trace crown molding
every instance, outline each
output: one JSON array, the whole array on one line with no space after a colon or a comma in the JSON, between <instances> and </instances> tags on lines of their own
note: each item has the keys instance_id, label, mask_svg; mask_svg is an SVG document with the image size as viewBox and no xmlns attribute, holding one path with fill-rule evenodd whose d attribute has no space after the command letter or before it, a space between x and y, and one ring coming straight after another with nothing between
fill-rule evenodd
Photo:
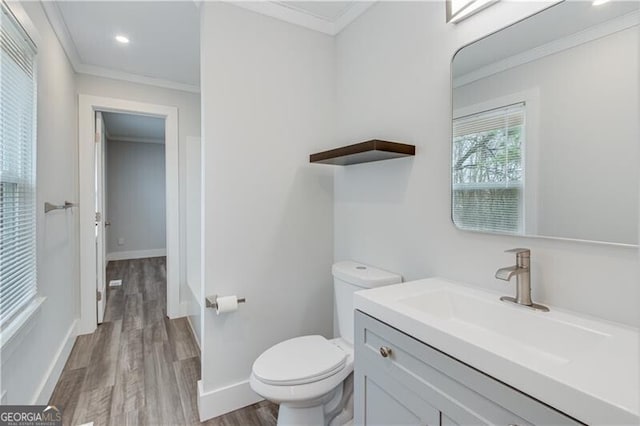
<instances>
[{"instance_id":1,"label":"crown molding","mask_svg":"<svg viewBox=\"0 0 640 426\"><path fill-rule=\"evenodd\" d=\"M164 144L164 139L152 138L125 137L123 136L112 136L106 135L107 142L116 142L137 143L160 144Z\"/></svg>"},{"instance_id":2,"label":"crown molding","mask_svg":"<svg viewBox=\"0 0 640 426\"><path fill-rule=\"evenodd\" d=\"M120 80L134 83L154 86L169 89L200 94L200 89L198 86L161 79L110 69L98 66L82 64L77 64L74 68L77 73L112 79Z\"/></svg>"},{"instance_id":3,"label":"crown molding","mask_svg":"<svg viewBox=\"0 0 640 426\"><path fill-rule=\"evenodd\" d=\"M501 60L487 65L453 79L453 87L456 88L498 73L536 60L615 33L636 26L640 25L640 11L635 11L603 23L573 34Z\"/></svg>"},{"instance_id":4,"label":"crown molding","mask_svg":"<svg viewBox=\"0 0 640 426\"><path fill-rule=\"evenodd\" d=\"M200 93L200 89L198 86L169 80L130 73L93 65L84 64L81 60L74 42L70 34L65 22L55 1L47 1L41 0L41 4L50 23L72 67L76 73L85 74L106 78L125 81L133 83L149 85L169 89L189 92L194 93Z\"/></svg>"},{"instance_id":5,"label":"crown molding","mask_svg":"<svg viewBox=\"0 0 640 426\"><path fill-rule=\"evenodd\" d=\"M375 3L375 0L373 1L359 1L352 3L352 6L343 13L334 23L334 29L335 31L333 35L337 35L351 23L357 19L361 15Z\"/></svg>"},{"instance_id":6,"label":"crown molding","mask_svg":"<svg viewBox=\"0 0 640 426\"><path fill-rule=\"evenodd\" d=\"M105 125L105 138L108 143L110 141L115 142L138 143L165 144L164 138L146 138L136 137L118 136L114 136L110 134L108 130Z\"/></svg>"},{"instance_id":7,"label":"crown molding","mask_svg":"<svg viewBox=\"0 0 640 426\"><path fill-rule=\"evenodd\" d=\"M71 64L75 71L77 72L76 66L80 63L79 55L65 22L55 1L47 1L41 0L41 4L49 21Z\"/></svg>"},{"instance_id":8,"label":"crown molding","mask_svg":"<svg viewBox=\"0 0 640 426\"><path fill-rule=\"evenodd\" d=\"M329 35L334 36L341 32L344 28L366 11L376 1L354 1L350 5L336 21L332 21L309 12L300 9L283 1L241 1L225 0L230 4L258 13L296 25L320 32Z\"/></svg>"}]
</instances>

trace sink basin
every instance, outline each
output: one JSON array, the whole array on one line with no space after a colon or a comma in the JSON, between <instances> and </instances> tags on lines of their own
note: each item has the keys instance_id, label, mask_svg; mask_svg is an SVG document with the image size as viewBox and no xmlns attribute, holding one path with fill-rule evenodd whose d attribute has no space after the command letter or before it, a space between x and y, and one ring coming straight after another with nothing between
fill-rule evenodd
<instances>
[{"instance_id":1,"label":"sink basin","mask_svg":"<svg viewBox=\"0 0 640 426\"><path fill-rule=\"evenodd\" d=\"M432 278L356 292L354 298L355 308L503 382L587 424L640 424L639 345L640 331L636 328L596 319L550 306L550 313L500 301L500 294L439 278Z\"/></svg>"},{"instance_id":2,"label":"sink basin","mask_svg":"<svg viewBox=\"0 0 640 426\"><path fill-rule=\"evenodd\" d=\"M514 357L525 357L532 360L537 358L537 362L568 363L598 346L605 344L610 335L596 330L557 319L544 312L537 312L527 308L499 301L497 297L482 297L455 287L426 291L421 294L398 300L399 303L433 316L438 319L447 322L449 327L470 341L476 341L485 346L504 345L504 350Z\"/></svg>"}]
</instances>

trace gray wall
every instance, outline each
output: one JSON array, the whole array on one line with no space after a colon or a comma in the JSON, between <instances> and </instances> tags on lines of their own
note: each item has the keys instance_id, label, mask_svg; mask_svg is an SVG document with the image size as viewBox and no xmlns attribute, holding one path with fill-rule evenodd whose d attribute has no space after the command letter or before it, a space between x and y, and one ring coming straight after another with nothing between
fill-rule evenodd
<instances>
[{"instance_id":1,"label":"gray wall","mask_svg":"<svg viewBox=\"0 0 640 426\"><path fill-rule=\"evenodd\" d=\"M528 215L538 218L533 234L634 244L638 241L638 205L633 202L638 192L639 169L637 165L638 153L638 30L636 26L476 81L454 90L454 107L461 108L522 91L537 90L539 94L538 128L534 129L537 137L526 141L526 157L537 156L536 164L527 164L525 185L538 188L526 210Z\"/></svg>"},{"instance_id":2,"label":"gray wall","mask_svg":"<svg viewBox=\"0 0 640 426\"><path fill-rule=\"evenodd\" d=\"M111 223L106 233L108 258L119 252L146 251L151 250L166 249L165 158L164 144L114 141L107 141L106 169L107 195L107 218ZM118 238L124 238L124 244L118 245Z\"/></svg>"}]
</instances>

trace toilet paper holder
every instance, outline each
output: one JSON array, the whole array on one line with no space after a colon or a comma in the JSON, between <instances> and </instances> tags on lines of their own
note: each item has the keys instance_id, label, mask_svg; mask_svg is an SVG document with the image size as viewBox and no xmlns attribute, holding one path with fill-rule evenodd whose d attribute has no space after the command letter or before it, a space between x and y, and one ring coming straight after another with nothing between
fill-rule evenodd
<instances>
[{"instance_id":1,"label":"toilet paper holder","mask_svg":"<svg viewBox=\"0 0 640 426\"><path fill-rule=\"evenodd\" d=\"M212 308L217 309L218 305L217 301L218 295L211 295L213 296L208 296L205 298L206 302L206 304L205 302L207 308ZM244 303L246 302L246 298L242 297L238 297L237 300L238 303Z\"/></svg>"}]
</instances>

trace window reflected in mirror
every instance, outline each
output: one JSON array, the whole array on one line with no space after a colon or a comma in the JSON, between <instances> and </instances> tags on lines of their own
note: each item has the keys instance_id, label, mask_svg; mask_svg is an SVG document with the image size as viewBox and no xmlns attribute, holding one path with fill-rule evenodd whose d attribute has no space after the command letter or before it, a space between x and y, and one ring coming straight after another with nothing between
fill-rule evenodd
<instances>
[{"instance_id":1,"label":"window reflected in mirror","mask_svg":"<svg viewBox=\"0 0 640 426\"><path fill-rule=\"evenodd\" d=\"M460 228L478 231L490 231L510 233L523 233L524 199L524 174L522 156L524 144L525 108L524 102L457 118L453 122L453 220Z\"/></svg>"}]
</instances>

